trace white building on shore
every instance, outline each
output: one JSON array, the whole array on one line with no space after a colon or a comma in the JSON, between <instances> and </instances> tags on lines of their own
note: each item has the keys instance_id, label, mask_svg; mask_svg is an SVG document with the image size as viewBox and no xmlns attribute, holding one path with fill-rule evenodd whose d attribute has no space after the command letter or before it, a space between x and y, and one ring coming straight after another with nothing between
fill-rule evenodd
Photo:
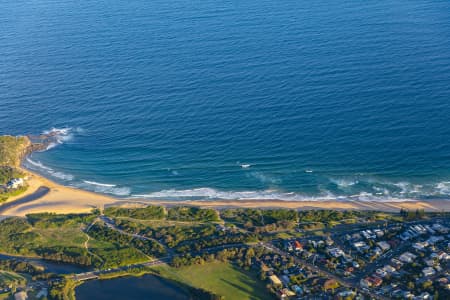
<instances>
[{"instance_id":1,"label":"white building on shore","mask_svg":"<svg viewBox=\"0 0 450 300\"><path fill-rule=\"evenodd\" d=\"M21 178L15 178L11 180L7 183L7 188L10 189L16 189L22 186L23 186L24 182L25 181Z\"/></svg>"}]
</instances>

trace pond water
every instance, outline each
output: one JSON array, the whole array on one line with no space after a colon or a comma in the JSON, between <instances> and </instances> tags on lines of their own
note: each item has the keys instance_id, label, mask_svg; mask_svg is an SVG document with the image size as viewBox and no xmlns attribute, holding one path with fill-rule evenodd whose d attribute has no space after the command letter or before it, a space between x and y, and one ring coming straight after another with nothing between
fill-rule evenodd
<instances>
[{"instance_id":1,"label":"pond water","mask_svg":"<svg viewBox=\"0 0 450 300\"><path fill-rule=\"evenodd\" d=\"M126 277L108 280L97 280L87 282L80 286L76 290L76 296L77 300L87 300L91 299L102 300L120 300L124 299L131 300L137 299L167 300L165 299L178 300L188 300L190 298L182 289L158 276L150 275L146 275L141 277Z\"/></svg>"}]
</instances>

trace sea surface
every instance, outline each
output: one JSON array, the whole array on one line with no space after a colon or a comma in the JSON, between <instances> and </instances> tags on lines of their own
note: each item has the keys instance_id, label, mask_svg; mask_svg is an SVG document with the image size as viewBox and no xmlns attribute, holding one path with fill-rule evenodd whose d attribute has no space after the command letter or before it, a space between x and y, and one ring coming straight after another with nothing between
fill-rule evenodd
<instances>
[{"instance_id":1,"label":"sea surface","mask_svg":"<svg viewBox=\"0 0 450 300\"><path fill-rule=\"evenodd\" d=\"M142 197L152 199L281 199L285 200L324 199L355 200L450 199L450 2L446 0L323 1L286 0L200 1L173 0L136 1L0 0L0 134L37 134L54 130L58 132L58 140L48 151L33 154L24 165L60 183L120 197Z\"/></svg>"}]
</instances>

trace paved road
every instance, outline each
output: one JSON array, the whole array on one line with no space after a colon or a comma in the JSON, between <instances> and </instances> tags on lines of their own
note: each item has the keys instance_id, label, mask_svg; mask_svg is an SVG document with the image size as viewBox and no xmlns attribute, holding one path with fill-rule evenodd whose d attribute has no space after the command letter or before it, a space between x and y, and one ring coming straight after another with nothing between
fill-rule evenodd
<instances>
[{"instance_id":1,"label":"paved road","mask_svg":"<svg viewBox=\"0 0 450 300\"><path fill-rule=\"evenodd\" d=\"M35 192L31 194L18 199L14 201L8 202L2 205L0 205L0 215L4 214L7 211L13 208L26 203L34 201L46 195L50 190L48 187L42 186L35 191Z\"/></svg>"}]
</instances>

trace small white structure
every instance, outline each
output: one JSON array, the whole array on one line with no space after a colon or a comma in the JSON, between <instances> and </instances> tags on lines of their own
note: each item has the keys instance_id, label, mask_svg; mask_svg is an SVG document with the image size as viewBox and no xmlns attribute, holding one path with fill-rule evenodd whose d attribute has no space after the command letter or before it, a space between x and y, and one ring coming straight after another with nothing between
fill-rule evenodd
<instances>
[{"instance_id":1,"label":"small white structure","mask_svg":"<svg viewBox=\"0 0 450 300\"><path fill-rule=\"evenodd\" d=\"M10 189L15 189L20 187L23 186L24 182L25 181L21 178L15 178L11 180L7 183L7 188Z\"/></svg>"},{"instance_id":2,"label":"small white structure","mask_svg":"<svg viewBox=\"0 0 450 300\"><path fill-rule=\"evenodd\" d=\"M426 277L434 275L436 273L434 269L431 267L426 267L428 268L424 268L422 271L423 275Z\"/></svg>"},{"instance_id":3,"label":"small white structure","mask_svg":"<svg viewBox=\"0 0 450 300\"><path fill-rule=\"evenodd\" d=\"M382 251L386 251L390 250L391 247L390 246L388 243L384 241L381 241L376 244L381 248Z\"/></svg>"}]
</instances>

